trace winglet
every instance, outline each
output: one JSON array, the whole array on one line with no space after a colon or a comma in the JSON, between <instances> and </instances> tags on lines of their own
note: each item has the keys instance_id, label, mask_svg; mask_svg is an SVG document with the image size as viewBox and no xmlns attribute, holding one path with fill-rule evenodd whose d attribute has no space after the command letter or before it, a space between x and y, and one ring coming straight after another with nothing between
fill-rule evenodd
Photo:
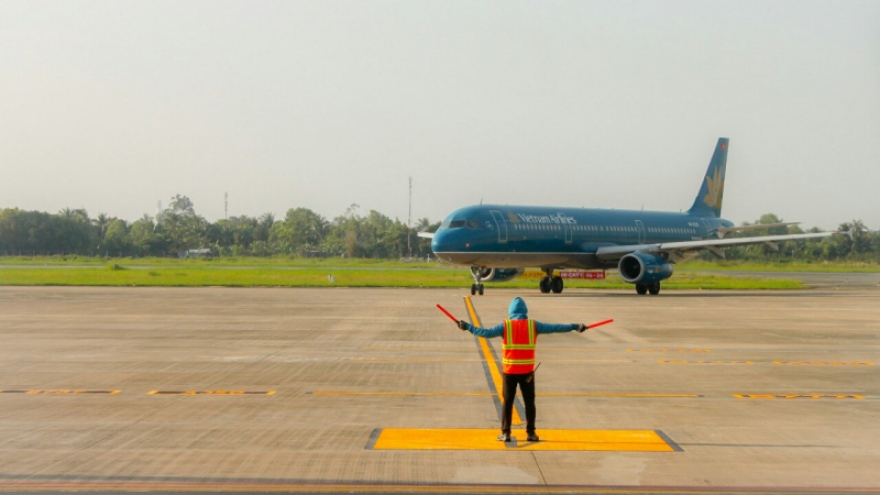
<instances>
[{"instance_id":1,"label":"winglet","mask_svg":"<svg viewBox=\"0 0 880 495\"><path fill-rule=\"evenodd\" d=\"M721 137L717 143L699 192L692 206L688 212L690 214L718 218L721 214L726 167L727 153L730 139Z\"/></svg>"}]
</instances>

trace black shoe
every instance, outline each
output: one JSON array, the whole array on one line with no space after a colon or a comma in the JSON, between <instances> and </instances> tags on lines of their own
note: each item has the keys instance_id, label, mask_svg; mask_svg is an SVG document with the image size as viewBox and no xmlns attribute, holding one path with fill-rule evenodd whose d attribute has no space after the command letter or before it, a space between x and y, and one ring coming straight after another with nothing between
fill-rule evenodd
<instances>
[{"instance_id":1,"label":"black shoe","mask_svg":"<svg viewBox=\"0 0 880 495\"><path fill-rule=\"evenodd\" d=\"M532 442L537 442L539 441L539 437L534 433L530 433L527 437L527 441Z\"/></svg>"},{"instance_id":2,"label":"black shoe","mask_svg":"<svg viewBox=\"0 0 880 495\"><path fill-rule=\"evenodd\" d=\"M504 433L503 433L497 437L497 439L498 441L509 442L511 441L511 437L510 434Z\"/></svg>"}]
</instances>

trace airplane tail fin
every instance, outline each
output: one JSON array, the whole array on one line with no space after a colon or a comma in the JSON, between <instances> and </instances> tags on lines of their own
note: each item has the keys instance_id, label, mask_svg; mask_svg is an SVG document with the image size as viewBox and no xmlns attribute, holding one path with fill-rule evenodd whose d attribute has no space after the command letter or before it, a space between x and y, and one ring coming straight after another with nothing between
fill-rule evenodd
<instances>
[{"instance_id":1,"label":"airplane tail fin","mask_svg":"<svg viewBox=\"0 0 880 495\"><path fill-rule=\"evenodd\" d=\"M722 204L726 167L726 163L729 140L728 138L719 138L707 170L706 175L698 194L693 204L688 213L696 215L720 218Z\"/></svg>"}]
</instances>

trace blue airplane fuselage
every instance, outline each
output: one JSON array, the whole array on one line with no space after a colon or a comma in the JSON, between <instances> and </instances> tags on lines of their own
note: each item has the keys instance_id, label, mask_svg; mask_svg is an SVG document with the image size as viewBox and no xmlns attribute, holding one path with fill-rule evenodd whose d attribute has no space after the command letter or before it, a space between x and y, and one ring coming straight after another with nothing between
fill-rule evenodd
<instances>
[{"instance_id":1,"label":"blue airplane fuselage","mask_svg":"<svg viewBox=\"0 0 880 495\"><path fill-rule=\"evenodd\" d=\"M733 222L719 218L685 213L627 210L525 206L475 205L457 210L447 217L434 235L431 248L439 258L453 263L500 268L514 268L523 266L594 269L615 266L616 262L603 261L590 255L602 246L647 244L699 240L717 237L717 229L733 227Z\"/></svg>"}]
</instances>

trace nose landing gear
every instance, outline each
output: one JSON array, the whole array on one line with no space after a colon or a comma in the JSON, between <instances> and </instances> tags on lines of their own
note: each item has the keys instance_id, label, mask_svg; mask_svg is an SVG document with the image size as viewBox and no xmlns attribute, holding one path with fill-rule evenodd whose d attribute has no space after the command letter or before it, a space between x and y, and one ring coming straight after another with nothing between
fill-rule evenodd
<instances>
[{"instance_id":1,"label":"nose landing gear","mask_svg":"<svg viewBox=\"0 0 880 495\"><path fill-rule=\"evenodd\" d=\"M475 266L471 268L471 271L475 281L471 286L471 295L479 294L481 297L484 293L484 286L482 282L482 276L486 268L482 267Z\"/></svg>"}]
</instances>

